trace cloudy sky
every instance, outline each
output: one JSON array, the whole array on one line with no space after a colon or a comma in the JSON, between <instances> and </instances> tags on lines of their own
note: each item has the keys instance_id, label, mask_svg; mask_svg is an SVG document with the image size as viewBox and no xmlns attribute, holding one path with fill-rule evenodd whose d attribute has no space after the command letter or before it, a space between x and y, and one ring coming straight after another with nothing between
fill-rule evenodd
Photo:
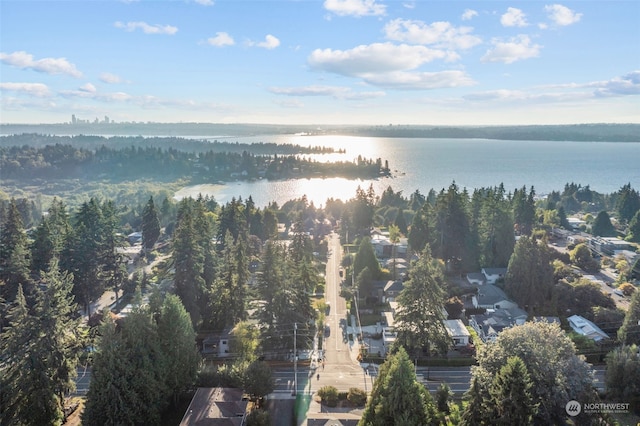
<instances>
[{"instance_id":1,"label":"cloudy sky","mask_svg":"<svg viewBox=\"0 0 640 426\"><path fill-rule=\"evenodd\" d=\"M0 121L4 123L49 123L70 121L71 113L84 120L107 116L116 121L318 124L541 124L605 122L640 122L640 1L554 1L362 0L246 0L64 1L0 0Z\"/></svg>"}]
</instances>

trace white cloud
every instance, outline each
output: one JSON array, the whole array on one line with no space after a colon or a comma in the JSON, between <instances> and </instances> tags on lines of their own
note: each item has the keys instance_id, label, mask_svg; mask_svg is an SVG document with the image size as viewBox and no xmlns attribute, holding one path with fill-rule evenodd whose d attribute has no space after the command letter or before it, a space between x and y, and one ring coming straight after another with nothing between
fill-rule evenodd
<instances>
[{"instance_id":1,"label":"white cloud","mask_svg":"<svg viewBox=\"0 0 640 426\"><path fill-rule=\"evenodd\" d=\"M503 26L508 27L523 27L528 25L526 19L526 15L520 9L509 7L506 13L502 15L500 21Z\"/></svg>"},{"instance_id":2,"label":"white cloud","mask_svg":"<svg viewBox=\"0 0 640 426\"><path fill-rule=\"evenodd\" d=\"M431 24L427 24L421 21L413 20L394 19L385 25L384 30L386 37L391 40L416 44L433 45L437 47L452 49L468 49L481 43L481 38L471 34L474 28L468 27L454 27L450 22L435 22Z\"/></svg>"},{"instance_id":3,"label":"white cloud","mask_svg":"<svg viewBox=\"0 0 640 426\"><path fill-rule=\"evenodd\" d=\"M234 40L228 33L224 32L217 32L215 37L208 38L206 42L210 45L218 47L231 46L235 44Z\"/></svg>"},{"instance_id":4,"label":"white cloud","mask_svg":"<svg viewBox=\"0 0 640 426\"><path fill-rule=\"evenodd\" d=\"M123 23L119 21L114 23L114 27L130 32L134 31L138 29L142 30L146 34L158 34L173 35L178 32L178 28L174 26L168 25L151 25L145 22L140 21Z\"/></svg>"},{"instance_id":5,"label":"white cloud","mask_svg":"<svg viewBox=\"0 0 640 426\"><path fill-rule=\"evenodd\" d=\"M376 74L365 74L361 76L367 83L381 87L390 89L403 90L428 90L444 88L451 88L475 85L475 81L462 71L454 70L449 71L433 72L410 72L400 71Z\"/></svg>"},{"instance_id":6,"label":"white cloud","mask_svg":"<svg viewBox=\"0 0 640 426\"><path fill-rule=\"evenodd\" d=\"M386 14L386 6L379 4L374 0L325 0L324 5L325 9L339 16L380 16Z\"/></svg>"},{"instance_id":7,"label":"white cloud","mask_svg":"<svg viewBox=\"0 0 640 426\"><path fill-rule=\"evenodd\" d=\"M374 98L380 97L385 95L385 93L380 91L374 92L356 92L347 87L329 86L325 86L312 85L312 86L282 88L284 87L273 87L269 89L270 92L275 94L289 96L325 96L337 99L358 100Z\"/></svg>"},{"instance_id":8,"label":"white cloud","mask_svg":"<svg viewBox=\"0 0 640 426\"><path fill-rule=\"evenodd\" d=\"M101 73L99 79L103 82L109 84L115 84L122 83L123 81L119 76L114 74L105 72L106 73Z\"/></svg>"},{"instance_id":9,"label":"white cloud","mask_svg":"<svg viewBox=\"0 0 640 426\"><path fill-rule=\"evenodd\" d=\"M205 6L210 6L214 5L214 1L212 0L194 0L196 3Z\"/></svg>"},{"instance_id":10,"label":"white cloud","mask_svg":"<svg viewBox=\"0 0 640 426\"><path fill-rule=\"evenodd\" d=\"M92 84L90 83L86 83L86 84L80 87L79 90L84 92L91 93L96 93L97 91L96 87Z\"/></svg>"},{"instance_id":11,"label":"white cloud","mask_svg":"<svg viewBox=\"0 0 640 426\"><path fill-rule=\"evenodd\" d=\"M548 14L549 19L554 23L559 26L567 26L576 23L581 19L582 15L581 13L577 13L573 11L565 6L558 4L551 5L546 5L544 9Z\"/></svg>"},{"instance_id":12,"label":"white cloud","mask_svg":"<svg viewBox=\"0 0 640 426\"><path fill-rule=\"evenodd\" d=\"M508 41L502 41L498 39L492 40L493 48L488 50L485 55L481 58L481 62L502 62L508 64L521 60L538 57L542 46L536 44L532 44L528 36L524 35L519 35L519 36L512 38Z\"/></svg>"},{"instance_id":13,"label":"white cloud","mask_svg":"<svg viewBox=\"0 0 640 426\"><path fill-rule=\"evenodd\" d=\"M627 96L630 95L640 95L640 70L636 70L620 77L616 77L607 81L591 83L590 86L594 86L598 87L594 94L599 97Z\"/></svg>"},{"instance_id":14,"label":"white cloud","mask_svg":"<svg viewBox=\"0 0 640 426\"><path fill-rule=\"evenodd\" d=\"M23 51L18 51L10 54L0 53L0 61L6 64L23 69L31 69L35 71L53 75L64 74L78 78L82 77L82 73L78 71L75 65L67 61L67 58L45 58L37 60L34 60L33 55Z\"/></svg>"},{"instance_id":15,"label":"white cloud","mask_svg":"<svg viewBox=\"0 0 640 426\"><path fill-rule=\"evenodd\" d=\"M441 59L447 56L445 51L430 49L424 46L410 45L397 45L390 43L376 43L369 45L361 45L349 50L315 49L308 58L309 65L314 69L326 71L348 76L359 76L363 74L380 73L414 69L425 63L429 62L435 59Z\"/></svg>"},{"instance_id":16,"label":"white cloud","mask_svg":"<svg viewBox=\"0 0 640 426\"><path fill-rule=\"evenodd\" d=\"M478 12L474 10L470 9L465 9L461 17L462 20L470 20L474 17L478 15Z\"/></svg>"},{"instance_id":17,"label":"white cloud","mask_svg":"<svg viewBox=\"0 0 640 426\"><path fill-rule=\"evenodd\" d=\"M49 88L45 84L39 83L24 83L6 82L2 82L0 85L0 90L4 91L17 92L26 94L31 96L40 97L47 97L51 95Z\"/></svg>"},{"instance_id":18,"label":"white cloud","mask_svg":"<svg viewBox=\"0 0 640 426\"><path fill-rule=\"evenodd\" d=\"M274 49L280 45L280 40L276 37L270 34L266 35L265 40L261 42L249 41L247 43L248 46L254 46L264 48L269 50Z\"/></svg>"}]
</instances>

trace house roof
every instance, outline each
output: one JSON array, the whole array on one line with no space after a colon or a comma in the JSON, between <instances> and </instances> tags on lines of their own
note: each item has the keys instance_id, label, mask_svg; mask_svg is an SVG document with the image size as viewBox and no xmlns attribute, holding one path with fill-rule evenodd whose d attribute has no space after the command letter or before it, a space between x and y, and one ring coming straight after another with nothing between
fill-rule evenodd
<instances>
[{"instance_id":1,"label":"house roof","mask_svg":"<svg viewBox=\"0 0 640 426\"><path fill-rule=\"evenodd\" d=\"M505 300L510 301L510 300L504 291L498 287L494 285L489 284L478 288L477 298L478 304L482 306L487 305L494 305L497 303Z\"/></svg>"},{"instance_id":2,"label":"house roof","mask_svg":"<svg viewBox=\"0 0 640 426\"><path fill-rule=\"evenodd\" d=\"M482 268L483 273L487 275L505 275L507 271L507 268Z\"/></svg>"},{"instance_id":3,"label":"house roof","mask_svg":"<svg viewBox=\"0 0 640 426\"><path fill-rule=\"evenodd\" d=\"M248 401L243 400L243 390L234 388L198 388L192 399L182 420L179 426L200 426L241 425L247 409Z\"/></svg>"},{"instance_id":4,"label":"house roof","mask_svg":"<svg viewBox=\"0 0 640 426\"><path fill-rule=\"evenodd\" d=\"M475 281L479 281L486 282L486 278L484 274L480 272L474 272L472 273L468 273L466 277L469 282Z\"/></svg>"},{"instance_id":5,"label":"house roof","mask_svg":"<svg viewBox=\"0 0 640 426\"><path fill-rule=\"evenodd\" d=\"M596 341L604 340L609 338L609 336L597 326L592 322L578 315L573 315L567 318L569 324L575 332L582 335L590 338Z\"/></svg>"},{"instance_id":6,"label":"house roof","mask_svg":"<svg viewBox=\"0 0 640 426\"><path fill-rule=\"evenodd\" d=\"M391 281L391 280L386 283L384 290L386 292L399 292L403 290L404 288L404 284L401 280Z\"/></svg>"},{"instance_id":7,"label":"house roof","mask_svg":"<svg viewBox=\"0 0 640 426\"><path fill-rule=\"evenodd\" d=\"M458 319L454 320L444 320L443 322L446 329L448 333L451 337L462 336L470 336L470 334L466 327L462 321Z\"/></svg>"}]
</instances>

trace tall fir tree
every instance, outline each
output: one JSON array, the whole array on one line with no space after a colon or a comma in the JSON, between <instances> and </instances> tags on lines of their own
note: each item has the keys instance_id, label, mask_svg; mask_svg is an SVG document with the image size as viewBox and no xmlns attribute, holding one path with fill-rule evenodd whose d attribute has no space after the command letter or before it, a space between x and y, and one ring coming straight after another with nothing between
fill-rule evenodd
<instances>
[{"instance_id":1,"label":"tall fir tree","mask_svg":"<svg viewBox=\"0 0 640 426\"><path fill-rule=\"evenodd\" d=\"M159 238L161 233L160 219L152 196L150 197L142 212L142 245L146 252L152 250L152 249Z\"/></svg>"},{"instance_id":2,"label":"tall fir tree","mask_svg":"<svg viewBox=\"0 0 640 426\"><path fill-rule=\"evenodd\" d=\"M23 285L23 291L30 292L31 288L31 283L29 275L30 267L28 244L27 236L24 228L23 221L17 206L15 199L11 199L5 219L0 225L0 296L9 302L15 300L19 286Z\"/></svg>"},{"instance_id":3,"label":"tall fir tree","mask_svg":"<svg viewBox=\"0 0 640 426\"><path fill-rule=\"evenodd\" d=\"M413 365L404 349L399 348L396 353L390 355L380 368L378 377L374 383L371 395L366 405L358 426L380 426L407 425L424 426L437 423L435 406L429 393L422 384L417 382Z\"/></svg>"},{"instance_id":4,"label":"tall fir tree","mask_svg":"<svg viewBox=\"0 0 640 426\"><path fill-rule=\"evenodd\" d=\"M446 319L442 311L446 295L444 288L444 278L441 265L431 255L430 247L427 245L421 254L419 260L414 263L409 274L409 280L405 282L404 288L397 297L399 307L395 321L395 328L398 334L397 342L415 354L429 353L434 352L439 353L448 350L449 339L442 321Z\"/></svg>"},{"instance_id":5,"label":"tall fir tree","mask_svg":"<svg viewBox=\"0 0 640 426\"><path fill-rule=\"evenodd\" d=\"M2 352L7 360L2 388L7 390L6 406L1 410L14 418L6 424L45 424L60 425L64 419L64 400L69 391L75 388L75 378L78 359L83 347L83 334L80 328L80 322L76 315L76 306L72 299L72 279L65 273L60 273L56 261L53 261L48 272L41 277L41 283L46 287L36 290L35 301L32 314L28 313L22 292L19 290L17 303L11 313L11 326L2 339Z\"/></svg>"},{"instance_id":6,"label":"tall fir tree","mask_svg":"<svg viewBox=\"0 0 640 426\"><path fill-rule=\"evenodd\" d=\"M551 266L549 250L545 245L527 236L522 236L516 244L508 265L505 281L505 290L516 302L530 313L541 315L551 299L554 281L553 276L553 267Z\"/></svg>"},{"instance_id":7,"label":"tall fir tree","mask_svg":"<svg viewBox=\"0 0 640 426\"><path fill-rule=\"evenodd\" d=\"M532 383L526 366L520 357L515 356L507 359L506 363L499 371L492 381L489 391L491 398L491 410L494 414L494 424L507 426L516 425L528 425L533 424L533 417L537 411L537 404L535 403L531 394Z\"/></svg>"}]
</instances>

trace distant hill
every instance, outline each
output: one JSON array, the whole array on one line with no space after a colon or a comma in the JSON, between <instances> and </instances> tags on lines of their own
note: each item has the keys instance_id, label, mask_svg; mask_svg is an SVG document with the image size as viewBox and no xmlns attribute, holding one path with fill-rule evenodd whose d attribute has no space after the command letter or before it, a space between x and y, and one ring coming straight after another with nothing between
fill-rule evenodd
<instances>
[{"instance_id":1,"label":"distant hill","mask_svg":"<svg viewBox=\"0 0 640 426\"><path fill-rule=\"evenodd\" d=\"M386 125L374 126L352 125L286 125L244 124L194 123L102 123L63 124L0 124L0 134L9 135L32 133L55 135L80 135L175 136L213 138L269 135L302 134L314 135L323 134L334 134L375 137L425 138L471 138L513 140L587 141L630 142L640 142L640 124L591 124L557 125L493 126L438 126L416 125Z\"/></svg>"}]
</instances>

